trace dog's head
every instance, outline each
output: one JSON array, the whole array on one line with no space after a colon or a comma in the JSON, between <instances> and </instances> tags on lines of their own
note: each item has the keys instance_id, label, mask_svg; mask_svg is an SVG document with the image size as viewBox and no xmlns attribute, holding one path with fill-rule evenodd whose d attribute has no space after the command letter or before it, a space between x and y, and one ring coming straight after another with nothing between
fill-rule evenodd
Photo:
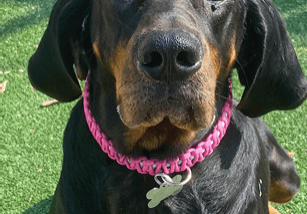
<instances>
[{"instance_id":1,"label":"dog's head","mask_svg":"<svg viewBox=\"0 0 307 214\"><path fill-rule=\"evenodd\" d=\"M116 147L125 147L124 151L129 152L137 147L151 152L166 145L186 149L187 143L196 138L199 131L210 128L215 116L219 114L219 108L228 94L228 79L233 68L237 68L241 84L246 87L238 107L246 115L255 117L276 109L292 109L301 104L307 97L307 81L301 70L283 20L270 0L242 0L238 1L228 0L107 0L59 0L54 6L48 27L35 54L31 58L29 64L29 77L33 86L44 93L61 101L72 101L82 94L75 72L80 79L85 79L89 70L91 77L91 108L100 125L115 142Z\"/></svg>"}]
</instances>

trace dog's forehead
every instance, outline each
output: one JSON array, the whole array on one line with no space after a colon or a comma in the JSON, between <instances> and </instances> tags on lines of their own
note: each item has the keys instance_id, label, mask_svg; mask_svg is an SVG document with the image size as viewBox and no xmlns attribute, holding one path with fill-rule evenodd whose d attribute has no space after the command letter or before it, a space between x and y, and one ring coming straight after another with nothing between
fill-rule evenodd
<instances>
[{"instance_id":1,"label":"dog's forehead","mask_svg":"<svg viewBox=\"0 0 307 214\"><path fill-rule=\"evenodd\" d=\"M172 28L178 28L189 31L194 25L197 29L197 31L206 31L210 34L215 33L224 33L222 32L213 32L212 28L220 29L227 28L222 26L234 23L240 23L238 16L243 20L244 13L242 7L243 1L225 0L218 1L208 0L109 0L96 0L93 6L93 16L96 16L95 26L100 25L105 31L112 32L114 38L123 37L130 38L133 34L137 34L138 30L142 31L159 30L168 30Z\"/></svg>"},{"instance_id":2,"label":"dog's forehead","mask_svg":"<svg viewBox=\"0 0 307 214\"><path fill-rule=\"evenodd\" d=\"M230 5L235 5L242 4L243 1L229 0L95 0L102 7L98 9L107 11L109 15L113 15L120 16L117 18L123 18L126 20L133 18L136 14L140 15L149 14L148 16L152 17L158 15L171 12L188 11L193 12L192 16L193 15L200 15L208 19L214 15L220 15L226 11L231 11L233 7ZM177 13L178 17L183 14ZM239 6L234 8L240 8Z\"/></svg>"}]
</instances>

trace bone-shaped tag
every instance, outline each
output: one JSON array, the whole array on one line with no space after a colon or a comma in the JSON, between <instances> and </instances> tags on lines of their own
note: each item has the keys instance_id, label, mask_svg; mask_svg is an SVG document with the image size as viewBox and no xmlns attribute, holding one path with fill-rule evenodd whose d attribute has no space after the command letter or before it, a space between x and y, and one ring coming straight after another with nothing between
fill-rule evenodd
<instances>
[{"instance_id":1,"label":"bone-shaped tag","mask_svg":"<svg viewBox=\"0 0 307 214\"><path fill-rule=\"evenodd\" d=\"M152 200L148 203L148 207L151 208L153 208L157 206L161 201L169 197L169 196L178 194L182 189L184 187L181 185L167 185L166 183L162 183L159 188L154 188L149 191L148 192L146 195L147 199ZM182 176L180 175L176 175L173 179L172 177L172 181L177 183L181 182L182 178Z\"/></svg>"}]
</instances>

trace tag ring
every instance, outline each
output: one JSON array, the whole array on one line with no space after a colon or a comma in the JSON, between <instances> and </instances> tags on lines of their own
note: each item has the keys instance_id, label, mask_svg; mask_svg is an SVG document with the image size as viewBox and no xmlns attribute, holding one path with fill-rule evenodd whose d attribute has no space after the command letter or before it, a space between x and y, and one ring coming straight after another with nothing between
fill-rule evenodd
<instances>
[{"instance_id":1,"label":"tag ring","mask_svg":"<svg viewBox=\"0 0 307 214\"><path fill-rule=\"evenodd\" d=\"M187 178L180 182L174 182L170 176L166 174L162 173L158 173L154 178L157 184L160 185L177 186L182 186L186 184L190 181L192 177L192 173L190 169L191 168L187 168L188 173ZM160 178L163 180L163 184L158 178L158 177L162 177Z\"/></svg>"}]
</instances>

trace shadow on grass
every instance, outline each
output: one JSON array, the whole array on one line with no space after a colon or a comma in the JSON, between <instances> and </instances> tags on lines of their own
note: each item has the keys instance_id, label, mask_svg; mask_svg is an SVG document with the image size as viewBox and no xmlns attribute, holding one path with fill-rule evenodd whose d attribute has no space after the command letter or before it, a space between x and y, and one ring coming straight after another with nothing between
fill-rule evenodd
<instances>
[{"instance_id":1,"label":"shadow on grass","mask_svg":"<svg viewBox=\"0 0 307 214\"><path fill-rule=\"evenodd\" d=\"M20 31L29 26L30 26L34 25L43 20L49 18L52 8L56 0L47 0L43 1L39 0L22 0L24 1L20 1L25 3L25 5L33 7L33 13L32 11L25 15L18 16L13 18L8 21L4 22L5 23L1 26L1 30L2 32L0 38L3 38L17 31Z\"/></svg>"},{"instance_id":2,"label":"shadow on grass","mask_svg":"<svg viewBox=\"0 0 307 214\"><path fill-rule=\"evenodd\" d=\"M50 205L51 207L52 198L47 198L35 204L31 207L22 213L23 214L47 214L49 213Z\"/></svg>"}]
</instances>

